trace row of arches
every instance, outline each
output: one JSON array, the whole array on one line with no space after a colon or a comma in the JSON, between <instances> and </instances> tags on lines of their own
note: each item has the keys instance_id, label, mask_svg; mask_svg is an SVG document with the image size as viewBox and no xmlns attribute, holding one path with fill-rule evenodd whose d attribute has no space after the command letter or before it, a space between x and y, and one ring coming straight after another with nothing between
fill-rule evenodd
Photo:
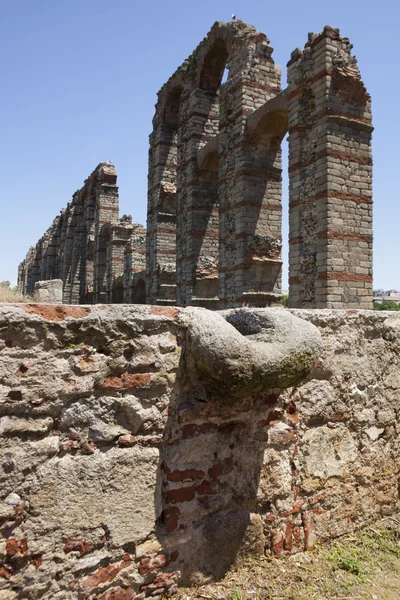
<instances>
[{"instance_id":1,"label":"row of arches","mask_svg":"<svg viewBox=\"0 0 400 600\"><path fill-rule=\"evenodd\" d=\"M165 266L175 262L176 297L173 302L181 305L198 304L212 308L217 307L226 292L226 281L232 281L229 302L230 306L245 290L262 293L262 280L266 271L271 271L271 264L263 265L264 275L257 275L252 267L249 249L254 236L281 237L280 226L266 214L263 205L271 199L280 207L280 197L275 188L280 186L280 144L286 129L281 122L275 132L271 126L271 112L251 130L247 130L245 104L249 104L248 112L254 112L280 90L279 74L274 67L267 38L250 26L240 23L216 24L207 38L161 90L155 116L150 153L148 233L149 302L166 302L167 281L160 278ZM267 291L276 291L280 282L274 263L274 274L265 277ZM163 192L169 186L175 189L166 206ZM259 84L261 68L266 85ZM250 204L252 210L246 214L246 204ZM239 195L243 200L241 207L237 199Z\"/></svg>"}]
</instances>

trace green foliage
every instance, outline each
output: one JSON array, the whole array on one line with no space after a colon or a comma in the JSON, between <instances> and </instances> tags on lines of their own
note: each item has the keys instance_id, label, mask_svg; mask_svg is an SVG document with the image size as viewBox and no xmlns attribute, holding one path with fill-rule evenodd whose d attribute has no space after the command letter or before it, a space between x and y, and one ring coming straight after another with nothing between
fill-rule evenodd
<instances>
[{"instance_id":1,"label":"green foliage","mask_svg":"<svg viewBox=\"0 0 400 600\"><path fill-rule=\"evenodd\" d=\"M10 281L9 281L3 280L5 281L0 281L0 288L10 289Z\"/></svg>"},{"instance_id":2,"label":"green foliage","mask_svg":"<svg viewBox=\"0 0 400 600\"><path fill-rule=\"evenodd\" d=\"M232 594L231 599L232 600L243 600L243 597L241 593L238 589L235 589Z\"/></svg>"},{"instance_id":3,"label":"green foliage","mask_svg":"<svg viewBox=\"0 0 400 600\"><path fill-rule=\"evenodd\" d=\"M390 300L382 302L373 302L373 309L376 310L383 310L400 311L400 303L398 304Z\"/></svg>"},{"instance_id":4,"label":"green foliage","mask_svg":"<svg viewBox=\"0 0 400 600\"><path fill-rule=\"evenodd\" d=\"M287 295L283 295L281 300L282 306L288 308L289 300L289 296Z\"/></svg>"},{"instance_id":5,"label":"green foliage","mask_svg":"<svg viewBox=\"0 0 400 600\"><path fill-rule=\"evenodd\" d=\"M325 553L325 557L332 565L334 570L339 569L356 576L361 581L366 581L366 577L370 576L377 564L391 561L395 558L400 556L400 547L397 538L393 533L386 530L377 531L371 527L363 530L349 543L344 543L340 540L335 541L331 546L330 550Z\"/></svg>"}]
</instances>

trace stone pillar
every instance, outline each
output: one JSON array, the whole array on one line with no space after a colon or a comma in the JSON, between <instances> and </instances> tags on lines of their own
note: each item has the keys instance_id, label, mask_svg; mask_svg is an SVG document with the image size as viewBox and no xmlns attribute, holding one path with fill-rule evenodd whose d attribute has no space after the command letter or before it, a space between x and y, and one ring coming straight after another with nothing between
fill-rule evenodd
<instances>
[{"instance_id":1,"label":"stone pillar","mask_svg":"<svg viewBox=\"0 0 400 600\"><path fill-rule=\"evenodd\" d=\"M177 195L178 199L177 238L177 298L180 305L198 305L216 309L218 302L218 156L216 155L216 165L205 164L199 165L198 156L199 151L217 136L219 125L219 88L225 61L223 54L223 61L208 89L195 88L187 97L183 108L184 119L181 132L182 142L179 154ZM199 85L203 85L200 76Z\"/></svg>"},{"instance_id":2,"label":"stone pillar","mask_svg":"<svg viewBox=\"0 0 400 600\"><path fill-rule=\"evenodd\" d=\"M154 130L150 137L148 191L147 236L147 299L152 304L176 304L176 199L178 148L180 136L180 117L182 88L178 85L169 90L164 92L165 98L158 104L153 123Z\"/></svg>"},{"instance_id":3,"label":"stone pillar","mask_svg":"<svg viewBox=\"0 0 400 600\"><path fill-rule=\"evenodd\" d=\"M221 90L220 108L219 161L220 250L219 259L220 308L245 305L266 306L280 290L281 240L281 166L280 141L272 150L269 144L265 147L250 144L247 129L247 118L269 100L280 93L280 71L275 67L272 57L272 49L266 36L260 34L247 46L242 46L241 51L231 54L229 61L230 77ZM273 246L272 256L277 261L273 267L265 259Z\"/></svg>"},{"instance_id":4,"label":"stone pillar","mask_svg":"<svg viewBox=\"0 0 400 600\"><path fill-rule=\"evenodd\" d=\"M326 26L320 35L310 34L304 51L295 50L288 64L289 155L290 198L289 211L290 227L289 276L290 306L308 308L372 308L372 194L371 121L370 98L362 82L355 58L350 54L351 46L348 39L340 37L339 30Z\"/></svg>"},{"instance_id":5,"label":"stone pillar","mask_svg":"<svg viewBox=\"0 0 400 600\"><path fill-rule=\"evenodd\" d=\"M111 163L101 163L91 176L93 180L91 185L95 186L96 202L95 214L94 269L94 280L93 301L96 303L102 303L107 302L107 247L110 241L110 224L117 222L119 218L119 201L117 181L117 176L115 168Z\"/></svg>"},{"instance_id":6,"label":"stone pillar","mask_svg":"<svg viewBox=\"0 0 400 600\"><path fill-rule=\"evenodd\" d=\"M125 248L124 259L124 303L135 303L138 295L142 304L146 303L146 232L145 228L134 222L132 234ZM139 293L135 290L138 280L141 281Z\"/></svg>"}]
</instances>

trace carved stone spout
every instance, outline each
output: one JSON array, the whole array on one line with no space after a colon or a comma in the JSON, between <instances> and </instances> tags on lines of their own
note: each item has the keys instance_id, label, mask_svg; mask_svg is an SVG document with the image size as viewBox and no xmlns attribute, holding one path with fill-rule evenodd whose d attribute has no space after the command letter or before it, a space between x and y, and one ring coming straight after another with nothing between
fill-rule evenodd
<instances>
[{"instance_id":1,"label":"carved stone spout","mask_svg":"<svg viewBox=\"0 0 400 600\"><path fill-rule=\"evenodd\" d=\"M208 395L216 395L230 402L266 388L286 388L299 382L307 375L322 348L322 339L317 327L295 316L285 309L258 309L242 308L219 312L212 312L197 308L189 308L187 312L189 319L187 339L187 363L189 376L202 386Z\"/></svg>"}]
</instances>

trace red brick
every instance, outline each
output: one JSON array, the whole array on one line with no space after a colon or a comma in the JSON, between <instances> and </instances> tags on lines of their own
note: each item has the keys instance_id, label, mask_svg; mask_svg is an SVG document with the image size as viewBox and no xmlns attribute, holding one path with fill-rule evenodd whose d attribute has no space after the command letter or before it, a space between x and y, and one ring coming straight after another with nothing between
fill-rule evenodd
<instances>
[{"instance_id":1,"label":"red brick","mask_svg":"<svg viewBox=\"0 0 400 600\"><path fill-rule=\"evenodd\" d=\"M186 487L168 490L166 494L166 504L173 504L185 502L193 500L195 495L196 486L189 486L191 487Z\"/></svg>"},{"instance_id":2,"label":"red brick","mask_svg":"<svg viewBox=\"0 0 400 600\"><path fill-rule=\"evenodd\" d=\"M212 489L210 484L208 481L204 481L194 489L198 495L203 495L208 494L212 495L217 493L216 491Z\"/></svg>"},{"instance_id":3,"label":"red brick","mask_svg":"<svg viewBox=\"0 0 400 600\"><path fill-rule=\"evenodd\" d=\"M208 469L208 474L211 478L215 478L227 474L233 470L233 461L232 457L226 459L222 462L217 463Z\"/></svg>"},{"instance_id":4,"label":"red brick","mask_svg":"<svg viewBox=\"0 0 400 600\"><path fill-rule=\"evenodd\" d=\"M314 545L316 540L315 531L315 520L313 514L310 512L306 513L303 513L302 517L302 521L304 530L304 546L305 550L311 550Z\"/></svg>"},{"instance_id":5,"label":"red brick","mask_svg":"<svg viewBox=\"0 0 400 600\"><path fill-rule=\"evenodd\" d=\"M64 553L68 553L72 551L79 551L81 556L91 551L93 549L89 545L84 538L72 536L66 542L64 546Z\"/></svg>"},{"instance_id":6,"label":"red brick","mask_svg":"<svg viewBox=\"0 0 400 600\"><path fill-rule=\"evenodd\" d=\"M96 588L100 584L111 582L118 574L121 570L128 567L132 563L123 561L121 563L100 568L96 571L84 579L82 583L82 589L89 589Z\"/></svg>"},{"instance_id":7,"label":"red brick","mask_svg":"<svg viewBox=\"0 0 400 600\"><path fill-rule=\"evenodd\" d=\"M169 307L151 306L151 310L152 314L156 315L165 316L169 318L174 319L179 314L179 310L178 309L173 307Z\"/></svg>"},{"instance_id":8,"label":"red brick","mask_svg":"<svg viewBox=\"0 0 400 600\"><path fill-rule=\"evenodd\" d=\"M16 539L10 538L6 540L6 553L8 557L12 557L18 554L23 556L27 556L27 542L26 538Z\"/></svg>"},{"instance_id":9,"label":"red brick","mask_svg":"<svg viewBox=\"0 0 400 600\"><path fill-rule=\"evenodd\" d=\"M105 390L124 389L133 389L147 385L150 381L151 375L148 373L140 373L134 374L124 373L119 376L110 376L105 379L100 387Z\"/></svg>"},{"instance_id":10,"label":"red brick","mask_svg":"<svg viewBox=\"0 0 400 600\"><path fill-rule=\"evenodd\" d=\"M176 470L168 473L167 478L169 481L176 482L184 481L189 479L192 480L198 479L204 477L205 473L203 471L194 469L189 469L185 470Z\"/></svg>"},{"instance_id":11,"label":"red brick","mask_svg":"<svg viewBox=\"0 0 400 600\"><path fill-rule=\"evenodd\" d=\"M8 569L4 567L0 567L0 577L1 577L7 580L10 580L12 576L12 572L8 570Z\"/></svg>"},{"instance_id":12,"label":"red brick","mask_svg":"<svg viewBox=\"0 0 400 600\"><path fill-rule=\"evenodd\" d=\"M175 530L178 526L180 511L178 507L169 507L163 511L163 516L166 526L167 532L170 533Z\"/></svg>"},{"instance_id":13,"label":"red brick","mask_svg":"<svg viewBox=\"0 0 400 600\"><path fill-rule=\"evenodd\" d=\"M205 434L216 431L219 427L213 423L204 423L200 425L193 424L189 424L182 427L181 431L182 439L186 439L196 437L200 435Z\"/></svg>"},{"instance_id":14,"label":"red brick","mask_svg":"<svg viewBox=\"0 0 400 600\"><path fill-rule=\"evenodd\" d=\"M294 528L293 521L289 519L286 522L285 538L284 542L284 546L285 550L289 552L292 550L293 542L293 532Z\"/></svg>"},{"instance_id":15,"label":"red brick","mask_svg":"<svg viewBox=\"0 0 400 600\"><path fill-rule=\"evenodd\" d=\"M119 587L114 587L99 595L96 595L96 600L132 600L134 596L134 591L131 589L126 589Z\"/></svg>"},{"instance_id":16,"label":"red brick","mask_svg":"<svg viewBox=\"0 0 400 600\"><path fill-rule=\"evenodd\" d=\"M166 566L169 562L167 556L164 554L159 554L154 557L148 557L144 558L139 562L138 569L141 575L146 575L157 570Z\"/></svg>"},{"instance_id":17,"label":"red brick","mask_svg":"<svg viewBox=\"0 0 400 600\"><path fill-rule=\"evenodd\" d=\"M34 304L22 304L21 307L29 314L37 314L50 321L63 321L66 317L81 318L85 317L91 313L91 309L89 308L79 306Z\"/></svg>"},{"instance_id":18,"label":"red brick","mask_svg":"<svg viewBox=\"0 0 400 600\"><path fill-rule=\"evenodd\" d=\"M272 550L275 555L279 556L282 554L284 542L284 537L283 532L279 529L277 528L272 530L271 542L271 546Z\"/></svg>"}]
</instances>

